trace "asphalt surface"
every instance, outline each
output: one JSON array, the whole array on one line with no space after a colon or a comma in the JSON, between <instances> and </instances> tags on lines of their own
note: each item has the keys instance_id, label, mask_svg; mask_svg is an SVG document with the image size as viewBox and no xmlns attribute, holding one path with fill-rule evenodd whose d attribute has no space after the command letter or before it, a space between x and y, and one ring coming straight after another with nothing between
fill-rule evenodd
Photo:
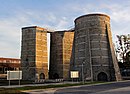
<instances>
[{"instance_id":1,"label":"asphalt surface","mask_svg":"<svg viewBox=\"0 0 130 94\"><path fill-rule=\"evenodd\" d=\"M71 88L61 89L55 91L54 94L130 94L130 81L126 81L128 82L122 82L107 84L97 85L87 86L83 86Z\"/></svg>"},{"instance_id":2,"label":"asphalt surface","mask_svg":"<svg viewBox=\"0 0 130 94\"><path fill-rule=\"evenodd\" d=\"M126 81L124 82L119 82L106 84L92 85L87 86L89 85L77 86L72 87L60 88L54 89L38 90L30 91L27 93L34 94L130 94L130 81Z\"/></svg>"}]
</instances>

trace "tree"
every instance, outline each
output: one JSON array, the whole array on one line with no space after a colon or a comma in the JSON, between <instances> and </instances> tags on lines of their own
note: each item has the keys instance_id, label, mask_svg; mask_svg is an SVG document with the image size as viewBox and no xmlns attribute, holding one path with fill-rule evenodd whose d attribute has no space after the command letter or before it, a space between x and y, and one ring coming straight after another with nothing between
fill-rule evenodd
<instances>
[{"instance_id":1,"label":"tree","mask_svg":"<svg viewBox=\"0 0 130 94\"><path fill-rule=\"evenodd\" d=\"M118 60L123 63L129 61L127 60L128 56L126 59L126 55L130 50L130 34L126 35L117 35L118 41L116 43L116 51L118 55L119 55ZM119 60L119 58L120 58L120 59Z\"/></svg>"},{"instance_id":2,"label":"tree","mask_svg":"<svg viewBox=\"0 0 130 94\"><path fill-rule=\"evenodd\" d=\"M126 62L130 63L130 51L126 53Z\"/></svg>"}]
</instances>

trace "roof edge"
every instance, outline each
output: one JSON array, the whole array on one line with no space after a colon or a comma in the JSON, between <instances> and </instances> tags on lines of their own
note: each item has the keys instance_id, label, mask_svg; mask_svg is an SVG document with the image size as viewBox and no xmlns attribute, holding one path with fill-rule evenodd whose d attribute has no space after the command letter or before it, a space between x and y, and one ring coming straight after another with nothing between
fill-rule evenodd
<instances>
[{"instance_id":1,"label":"roof edge","mask_svg":"<svg viewBox=\"0 0 130 94\"><path fill-rule=\"evenodd\" d=\"M46 30L47 29L37 26L30 26L26 27L22 27L22 29L34 28L38 28Z\"/></svg>"},{"instance_id":2,"label":"roof edge","mask_svg":"<svg viewBox=\"0 0 130 94\"><path fill-rule=\"evenodd\" d=\"M109 18L110 20L110 18L111 17L106 14L95 13L93 14L88 14L80 16L74 20L74 22L79 19L86 16L97 16L95 15L101 16L105 16Z\"/></svg>"}]
</instances>

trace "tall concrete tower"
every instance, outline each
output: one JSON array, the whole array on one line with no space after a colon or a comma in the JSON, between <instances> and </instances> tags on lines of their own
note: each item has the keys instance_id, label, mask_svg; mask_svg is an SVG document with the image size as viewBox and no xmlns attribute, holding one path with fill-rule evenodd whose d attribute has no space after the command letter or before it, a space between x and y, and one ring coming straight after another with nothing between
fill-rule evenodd
<instances>
[{"instance_id":1,"label":"tall concrete tower","mask_svg":"<svg viewBox=\"0 0 130 94\"><path fill-rule=\"evenodd\" d=\"M50 78L53 79L62 79L67 80L69 79L70 67L70 62L72 62L72 50L73 46L74 34L74 30L68 30L66 31L56 31L51 33L51 42L50 53L51 51L50 58L50 66L49 70Z\"/></svg>"},{"instance_id":2,"label":"tall concrete tower","mask_svg":"<svg viewBox=\"0 0 130 94\"><path fill-rule=\"evenodd\" d=\"M25 80L29 80L48 79L48 62L47 45L47 31L43 28L35 26L31 26L33 27L28 27L22 28L22 39L21 56L21 64L23 76L24 81Z\"/></svg>"},{"instance_id":3,"label":"tall concrete tower","mask_svg":"<svg viewBox=\"0 0 130 94\"><path fill-rule=\"evenodd\" d=\"M87 14L89 15L85 15L78 17L75 21L75 48L74 52L75 54L74 58L74 63L73 67L74 69L79 71L80 80L81 79L85 79L102 81L121 80L121 77L115 54L113 46L111 33L110 22L110 18L108 15L102 14Z\"/></svg>"}]
</instances>

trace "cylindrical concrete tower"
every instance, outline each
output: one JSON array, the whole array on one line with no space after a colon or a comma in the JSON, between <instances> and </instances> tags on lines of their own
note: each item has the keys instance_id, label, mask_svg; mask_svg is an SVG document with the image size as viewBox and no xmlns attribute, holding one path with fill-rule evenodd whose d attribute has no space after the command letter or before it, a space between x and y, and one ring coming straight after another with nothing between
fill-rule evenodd
<instances>
[{"instance_id":1,"label":"cylindrical concrete tower","mask_svg":"<svg viewBox=\"0 0 130 94\"><path fill-rule=\"evenodd\" d=\"M119 79L121 78L115 55L113 48L111 35L110 22L110 18L108 15L102 14L89 14L87 15L81 16L76 19L75 22L75 53L74 66L75 70L78 70L79 72L80 79L92 80L107 81Z\"/></svg>"}]
</instances>

